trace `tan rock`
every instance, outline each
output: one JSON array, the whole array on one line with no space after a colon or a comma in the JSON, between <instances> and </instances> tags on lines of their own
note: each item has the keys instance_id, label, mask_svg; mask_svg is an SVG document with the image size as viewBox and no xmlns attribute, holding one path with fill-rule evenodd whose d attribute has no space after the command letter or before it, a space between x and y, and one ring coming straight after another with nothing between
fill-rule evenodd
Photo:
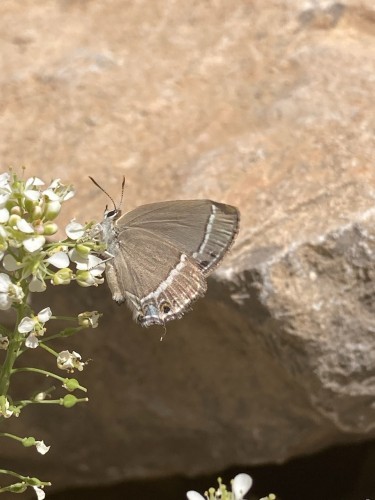
<instances>
[{"instance_id":1,"label":"tan rock","mask_svg":"<svg viewBox=\"0 0 375 500\"><path fill-rule=\"evenodd\" d=\"M72 409L34 407L26 410L10 431L40 437L53 446L47 458L32 456L14 445L1 455L8 466L53 479L55 487L93 483L180 473L195 474L239 464L277 462L337 443L374 436L374 265L375 259L374 76L374 2L351 0L343 6L333 2L246 2L148 2L30 1L0 3L0 29L2 33L0 143L2 165L27 165L30 175L60 178L77 186L77 196L70 203L64 219L99 220L107 200L86 178L91 174L118 200L122 175L127 175L126 209L157 200L187 198L209 198L238 205L242 215L241 235L229 258L210 281L208 294L180 321L169 325L162 343L160 329L142 330L132 322L126 307L118 308L111 300L108 290L52 289L50 296L37 297L36 309L48 303L56 313L100 308L105 314L101 329L84 333L66 344L93 360L82 377L90 392L90 404ZM28 390L24 376L18 391Z\"/></svg>"}]
</instances>

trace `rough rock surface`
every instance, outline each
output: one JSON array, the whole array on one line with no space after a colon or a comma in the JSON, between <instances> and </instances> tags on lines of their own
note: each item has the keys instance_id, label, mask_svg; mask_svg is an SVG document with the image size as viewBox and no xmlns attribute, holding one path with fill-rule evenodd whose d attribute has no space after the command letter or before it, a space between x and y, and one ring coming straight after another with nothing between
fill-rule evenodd
<instances>
[{"instance_id":1,"label":"rough rock surface","mask_svg":"<svg viewBox=\"0 0 375 500\"><path fill-rule=\"evenodd\" d=\"M108 290L52 289L50 295L36 297L37 308L49 304L55 313L99 309L106 313L100 329L82 335L67 344L92 361L81 380L90 390L90 402L68 411L61 408L28 408L9 431L40 437L53 446L47 457L38 457L14 444L2 451L2 464L52 479L57 487L177 473L196 474L238 464L277 462L337 443L375 436L375 279L374 55L375 15L373 0L344 2L256 1L161 1L25 0L21 3L5 0L0 3L1 54L0 155L2 166L27 164L29 175L61 178L76 185L78 194L69 204L64 218L99 219L107 199L86 179L91 174L117 199L123 173L127 178L126 208L157 200L207 197L238 205L242 215L241 235L230 256L209 283L208 295L182 320L169 325L166 338L160 343L160 329L142 330L131 322L130 312L112 303ZM23 377L19 390L27 390Z\"/></svg>"}]
</instances>

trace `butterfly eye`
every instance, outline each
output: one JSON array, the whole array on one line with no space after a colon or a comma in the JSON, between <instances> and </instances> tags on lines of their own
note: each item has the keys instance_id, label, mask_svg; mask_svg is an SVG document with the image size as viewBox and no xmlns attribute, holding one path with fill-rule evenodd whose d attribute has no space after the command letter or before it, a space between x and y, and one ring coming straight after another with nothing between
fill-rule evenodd
<instances>
[{"instance_id":1,"label":"butterfly eye","mask_svg":"<svg viewBox=\"0 0 375 500\"><path fill-rule=\"evenodd\" d=\"M165 314L169 313L171 310L171 305L167 302L162 302L164 303L160 304L160 311Z\"/></svg>"},{"instance_id":2,"label":"butterfly eye","mask_svg":"<svg viewBox=\"0 0 375 500\"><path fill-rule=\"evenodd\" d=\"M117 210L112 210L108 211L105 215L106 218L110 218L116 216L118 212Z\"/></svg>"}]
</instances>

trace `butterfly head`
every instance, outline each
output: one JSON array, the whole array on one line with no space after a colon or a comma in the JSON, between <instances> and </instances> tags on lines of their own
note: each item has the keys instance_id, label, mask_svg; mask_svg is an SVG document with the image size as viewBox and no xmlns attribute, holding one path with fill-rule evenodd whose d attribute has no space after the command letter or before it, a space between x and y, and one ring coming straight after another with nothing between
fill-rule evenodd
<instances>
[{"instance_id":1,"label":"butterfly head","mask_svg":"<svg viewBox=\"0 0 375 500\"><path fill-rule=\"evenodd\" d=\"M104 213L104 220L112 220L112 221L117 219L121 216L122 212L121 210L116 208L109 210L108 207L106 207Z\"/></svg>"}]
</instances>

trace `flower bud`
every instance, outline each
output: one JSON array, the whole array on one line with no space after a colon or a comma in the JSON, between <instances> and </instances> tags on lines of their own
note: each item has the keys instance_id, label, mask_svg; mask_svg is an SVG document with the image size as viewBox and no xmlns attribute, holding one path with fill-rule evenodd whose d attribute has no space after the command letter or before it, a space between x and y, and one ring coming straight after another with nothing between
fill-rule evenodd
<instances>
[{"instance_id":1,"label":"flower bud","mask_svg":"<svg viewBox=\"0 0 375 500\"><path fill-rule=\"evenodd\" d=\"M33 220L41 219L43 214L43 210L41 206L40 205L36 205L33 210L32 215Z\"/></svg>"},{"instance_id":2,"label":"flower bud","mask_svg":"<svg viewBox=\"0 0 375 500\"><path fill-rule=\"evenodd\" d=\"M36 234L41 235L45 233L45 229L43 224L40 220L36 225L35 223L34 229Z\"/></svg>"},{"instance_id":3,"label":"flower bud","mask_svg":"<svg viewBox=\"0 0 375 500\"><path fill-rule=\"evenodd\" d=\"M72 392L77 389L80 385L77 379L71 378L69 379L65 379L63 386L63 387Z\"/></svg>"},{"instance_id":4,"label":"flower bud","mask_svg":"<svg viewBox=\"0 0 375 500\"><path fill-rule=\"evenodd\" d=\"M61 208L61 204L59 201L55 200L53 201L48 201L45 206L44 213L44 215L46 220L51 221L55 219L60 212Z\"/></svg>"},{"instance_id":5,"label":"flower bud","mask_svg":"<svg viewBox=\"0 0 375 500\"><path fill-rule=\"evenodd\" d=\"M20 215L16 214L11 214L11 215L8 222L9 226L14 227L12 228L17 228L17 222L21 220L21 219Z\"/></svg>"},{"instance_id":6,"label":"flower bud","mask_svg":"<svg viewBox=\"0 0 375 500\"><path fill-rule=\"evenodd\" d=\"M57 232L58 228L57 224L50 222L44 225L44 234L48 236L55 234Z\"/></svg>"},{"instance_id":7,"label":"flower bud","mask_svg":"<svg viewBox=\"0 0 375 500\"><path fill-rule=\"evenodd\" d=\"M36 199L37 200L27 199L25 196L25 208L28 213L33 213L36 206L38 206L39 201ZM38 192L36 191L33 192L36 193L36 197L38 194Z\"/></svg>"},{"instance_id":8,"label":"flower bud","mask_svg":"<svg viewBox=\"0 0 375 500\"><path fill-rule=\"evenodd\" d=\"M22 440L22 443L24 447L30 447L35 445L36 443L36 441L34 437L27 437Z\"/></svg>"},{"instance_id":9,"label":"flower bud","mask_svg":"<svg viewBox=\"0 0 375 500\"><path fill-rule=\"evenodd\" d=\"M70 283L72 278L73 273L71 269L67 268L65 268L58 270L53 276L51 283L54 285L66 285Z\"/></svg>"},{"instance_id":10,"label":"flower bud","mask_svg":"<svg viewBox=\"0 0 375 500\"><path fill-rule=\"evenodd\" d=\"M8 489L11 493L22 493L26 491L28 486L25 482L20 482L22 483L15 483L9 486Z\"/></svg>"},{"instance_id":11,"label":"flower bud","mask_svg":"<svg viewBox=\"0 0 375 500\"><path fill-rule=\"evenodd\" d=\"M89 271L79 270L76 274L76 280L78 284L79 285L83 287L88 287L93 285L94 281Z\"/></svg>"},{"instance_id":12,"label":"flower bud","mask_svg":"<svg viewBox=\"0 0 375 500\"><path fill-rule=\"evenodd\" d=\"M77 397L71 394L67 394L61 400L61 405L62 405L66 408L70 408L74 406L77 402Z\"/></svg>"},{"instance_id":13,"label":"flower bud","mask_svg":"<svg viewBox=\"0 0 375 500\"><path fill-rule=\"evenodd\" d=\"M90 254L91 248L89 245L81 244L77 244L75 247L76 251L83 257L85 258Z\"/></svg>"},{"instance_id":14,"label":"flower bud","mask_svg":"<svg viewBox=\"0 0 375 500\"><path fill-rule=\"evenodd\" d=\"M15 205L11 208L11 214L13 214L21 216L22 212L21 208L19 207L21 206Z\"/></svg>"}]
</instances>

